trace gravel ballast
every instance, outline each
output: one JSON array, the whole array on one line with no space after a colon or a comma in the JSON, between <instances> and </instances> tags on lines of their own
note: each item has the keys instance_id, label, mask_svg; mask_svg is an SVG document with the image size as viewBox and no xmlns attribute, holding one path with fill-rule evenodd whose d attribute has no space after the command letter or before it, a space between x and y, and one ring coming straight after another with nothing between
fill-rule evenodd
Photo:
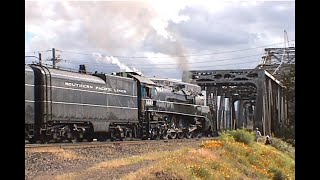
<instances>
[{"instance_id":1,"label":"gravel ballast","mask_svg":"<svg viewBox=\"0 0 320 180\"><path fill-rule=\"evenodd\" d=\"M152 143L128 144L119 144L117 145L113 144L101 146L85 147L80 146L74 147L62 146L34 148L25 148L25 179L55 179L56 176L68 173L77 173L94 166L99 163L100 163L116 159L126 158L138 155L141 155L154 152L169 151L174 151L179 149L188 147L193 148L198 148L202 140L198 141L183 141L179 142L171 141L157 141ZM119 168L106 171L101 171L97 173L87 174L79 179L121 179L121 177L153 163L152 161L147 161L140 164L135 164Z\"/></svg>"}]
</instances>

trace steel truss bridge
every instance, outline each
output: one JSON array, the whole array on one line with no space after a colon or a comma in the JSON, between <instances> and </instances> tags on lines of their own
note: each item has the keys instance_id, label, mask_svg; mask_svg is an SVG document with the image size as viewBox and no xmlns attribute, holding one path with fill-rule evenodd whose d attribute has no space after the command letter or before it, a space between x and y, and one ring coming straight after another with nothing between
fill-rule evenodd
<instances>
[{"instance_id":1,"label":"steel truss bridge","mask_svg":"<svg viewBox=\"0 0 320 180\"><path fill-rule=\"evenodd\" d=\"M258 127L263 135L272 135L270 134L281 130L282 125L287 124L287 103L285 98L284 85L264 69L241 69L239 70L204 70L184 71L182 81L199 85L202 89L206 91L206 103L214 113L215 122L214 127L217 130L230 130L242 128L253 130Z\"/></svg>"}]
</instances>

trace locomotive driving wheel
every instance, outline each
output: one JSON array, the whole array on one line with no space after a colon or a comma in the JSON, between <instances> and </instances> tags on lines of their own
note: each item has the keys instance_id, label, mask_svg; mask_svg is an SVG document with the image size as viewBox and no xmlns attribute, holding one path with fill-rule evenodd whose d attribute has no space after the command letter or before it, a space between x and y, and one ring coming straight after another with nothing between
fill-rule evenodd
<instances>
[{"instance_id":1,"label":"locomotive driving wheel","mask_svg":"<svg viewBox=\"0 0 320 180\"><path fill-rule=\"evenodd\" d=\"M69 139L68 137L68 141L73 143L77 142L77 138L73 133Z\"/></svg>"},{"instance_id":2,"label":"locomotive driving wheel","mask_svg":"<svg viewBox=\"0 0 320 180\"><path fill-rule=\"evenodd\" d=\"M177 135L178 139L183 139L184 137L184 133L182 132L178 132Z\"/></svg>"},{"instance_id":3,"label":"locomotive driving wheel","mask_svg":"<svg viewBox=\"0 0 320 180\"><path fill-rule=\"evenodd\" d=\"M169 134L165 131L166 132L161 133L160 138L161 139L167 140L169 138Z\"/></svg>"},{"instance_id":4,"label":"locomotive driving wheel","mask_svg":"<svg viewBox=\"0 0 320 180\"><path fill-rule=\"evenodd\" d=\"M82 142L84 138L77 137L76 141L77 139L77 142Z\"/></svg>"},{"instance_id":5,"label":"locomotive driving wheel","mask_svg":"<svg viewBox=\"0 0 320 180\"><path fill-rule=\"evenodd\" d=\"M189 139L193 138L193 132L186 132L186 138Z\"/></svg>"},{"instance_id":6,"label":"locomotive driving wheel","mask_svg":"<svg viewBox=\"0 0 320 180\"><path fill-rule=\"evenodd\" d=\"M176 139L177 137L177 133L175 132L171 132L169 135L169 139Z\"/></svg>"}]
</instances>

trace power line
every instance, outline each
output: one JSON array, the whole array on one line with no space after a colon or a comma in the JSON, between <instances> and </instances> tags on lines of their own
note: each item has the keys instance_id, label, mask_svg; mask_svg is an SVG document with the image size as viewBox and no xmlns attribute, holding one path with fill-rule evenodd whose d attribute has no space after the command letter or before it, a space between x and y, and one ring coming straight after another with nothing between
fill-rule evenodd
<instances>
[{"instance_id":1,"label":"power line","mask_svg":"<svg viewBox=\"0 0 320 180\"><path fill-rule=\"evenodd\" d=\"M194 68L208 68L220 66L224 66L235 65L243 64L252 63L254 62L257 63L257 61L245 61L247 62L235 63L225 64L215 65L209 66L205 66L191 67ZM145 68L140 68L141 71L147 69L177 69L177 67L152 67L148 68L149 67Z\"/></svg>"},{"instance_id":2,"label":"power line","mask_svg":"<svg viewBox=\"0 0 320 180\"><path fill-rule=\"evenodd\" d=\"M48 50L42 50L40 51L36 51L24 52L27 53L33 53L46 52Z\"/></svg>"},{"instance_id":3,"label":"power line","mask_svg":"<svg viewBox=\"0 0 320 180\"><path fill-rule=\"evenodd\" d=\"M194 62L188 63L180 63L183 64L198 64L212 62L230 61L229 60L241 59L250 57L261 56L265 54L254 54L256 55L251 55L239 57L230 58L222 59L215 60L201 61ZM152 64L155 65L176 65L174 64Z\"/></svg>"},{"instance_id":4,"label":"power line","mask_svg":"<svg viewBox=\"0 0 320 180\"><path fill-rule=\"evenodd\" d=\"M245 62L238 63L222 64L218 65L206 66L202 66L192 67L193 69L196 68L208 68L215 67L220 66L218 67L224 66L235 65L244 64L253 63L257 63L257 61L247 61ZM148 69L177 69L180 67L142 67L140 68L135 68L140 70L140 71ZM100 66L104 67L104 65L90 65L93 66ZM109 67L111 66L106 66Z\"/></svg>"},{"instance_id":5,"label":"power line","mask_svg":"<svg viewBox=\"0 0 320 180\"><path fill-rule=\"evenodd\" d=\"M231 58L222 59L214 60L205 61L201 61L186 63L180 63L183 64L198 64L212 62L217 62L233 60L237 59L241 59L250 57L261 56L265 54L254 54L256 55L251 55L239 57ZM164 64L147 64L150 66L172 65L179 65L176 63L171 63L167 64L168 63ZM68 60L71 62L88 63L90 62L75 61L71 60L73 61ZM124 64L127 65L142 65L139 63L140 64L135 63L131 63L129 64ZM92 64L96 64L101 65L104 63L89 63Z\"/></svg>"},{"instance_id":6,"label":"power line","mask_svg":"<svg viewBox=\"0 0 320 180\"><path fill-rule=\"evenodd\" d=\"M211 68L224 66L235 65L251 63L258 63L255 61L245 61L247 62L236 63L224 64L208 66L202 66L189 68L192 70L192 69L203 68ZM178 69L178 67L168 67L170 68L166 67L167 68L163 67L154 67L150 68L140 68L139 71L147 70L152 69ZM60 66L58 67L61 68L69 70L77 71L77 69L68 68ZM105 65L90 65L93 66L105 67L109 67L111 66ZM53 65L47 64L43 64L46 65L51 66Z\"/></svg>"},{"instance_id":7,"label":"power line","mask_svg":"<svg viewBox=\"0 0 320 180\"><path fill-rule=\"evenodd\" d=\"M251 63L257 63L257 61L244 61L246 62L234 63L224 64L208 66L209 65L204 66L200 66L194 67L192 68L206 68L211 67L224 66L235 65ZM141 70L141 71L145 69L176 69L180 67L177 67L178 66L179 66L178 64L174 64L174 65L178 65L176 67L159 67L154 67L156 65L152 65L153 67L136 67L136 68ZM93 63L87 64L89 63L82 62L82 63L87 65L90 66L108 67L117 66L114 64L109 64L97 63ZM74 62L73 60L72 62Z\"/></svg>"},{"instance_id":8,"label":"power line","mask_svg":"<svg viewBox=\"0 0 320 180\"><path fill-rule=\"evenodd\" d=\"M112 55L108 55L111 56L119 58L165 58L180 57L184 57L201 56L207 56L219 54L230 53L244 51L255 49L257 49L265 47L272 46L276 45L283 44L283 42L279 43L271 44L267 45L259 46L251 48L242 49L236 50L227 51L217 52L207 53L201 54L197 54L179 55L171 55L168 57L163 57L153 56L155 57L149 56L126 56ZM64 51L61 50L61 52L73 54L86 55L92 55L92 53L82 53L78 52ZM287 41L289 42L296 41L294 40L290 40L292 41Z\"/></svg>"}]
</instances>

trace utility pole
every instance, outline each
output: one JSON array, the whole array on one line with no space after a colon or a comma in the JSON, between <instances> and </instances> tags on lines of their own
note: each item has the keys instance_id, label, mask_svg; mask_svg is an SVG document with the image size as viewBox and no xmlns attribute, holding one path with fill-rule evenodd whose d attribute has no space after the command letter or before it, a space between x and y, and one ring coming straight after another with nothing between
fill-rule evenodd
<instances>
[{"instance_id":1,"label":"utility pole","mask_svg":"<svg viewBox=\"0 0 320 180\"><path fill-rule=\"evenodd\" d=\"M55 48L52 48L52 54L53 60L52 58L53 64L53 68L57 67L56 66L56 61L55 52Z\"/></svg>"},{"instance_id":2,"label":"utility pole","mask_svg":"<svg viewBox=\"0 0 320 180\"><path fill-rule=\"evenodd\" d=\"M39 57L39 64L41 67L42 63L41 58L41 53L38 53Z\"/></svg>"},{"instance_id":3,"label":"utility pole","mask_svg":"<svg viewBox=\"0 0 320 180\"><path fill-rule=\"evenodd\" d=\"M51 49L53 50L47 50L47 52L50 51L52 51L52 60L51 58L52 62L53 68L56 68L56 63L58 63L60 61L59 56L57 59L56 55L56 51L60 51L58 50L57 50L54 48Z\"/></svg>"},{"instance_id":4,"label":"utility pole","mask_svg":"<svg viewBox=\"0 0 320 180\"><path fill-rule=\"evenodd\" d=\"M39 57L35 56L24 56L27 57L33 57L39 59L39 65L41 65L41 53L37 53L39 54ZM31 62L34 63L34 61Z\"/></svg>"}]
</instances>

